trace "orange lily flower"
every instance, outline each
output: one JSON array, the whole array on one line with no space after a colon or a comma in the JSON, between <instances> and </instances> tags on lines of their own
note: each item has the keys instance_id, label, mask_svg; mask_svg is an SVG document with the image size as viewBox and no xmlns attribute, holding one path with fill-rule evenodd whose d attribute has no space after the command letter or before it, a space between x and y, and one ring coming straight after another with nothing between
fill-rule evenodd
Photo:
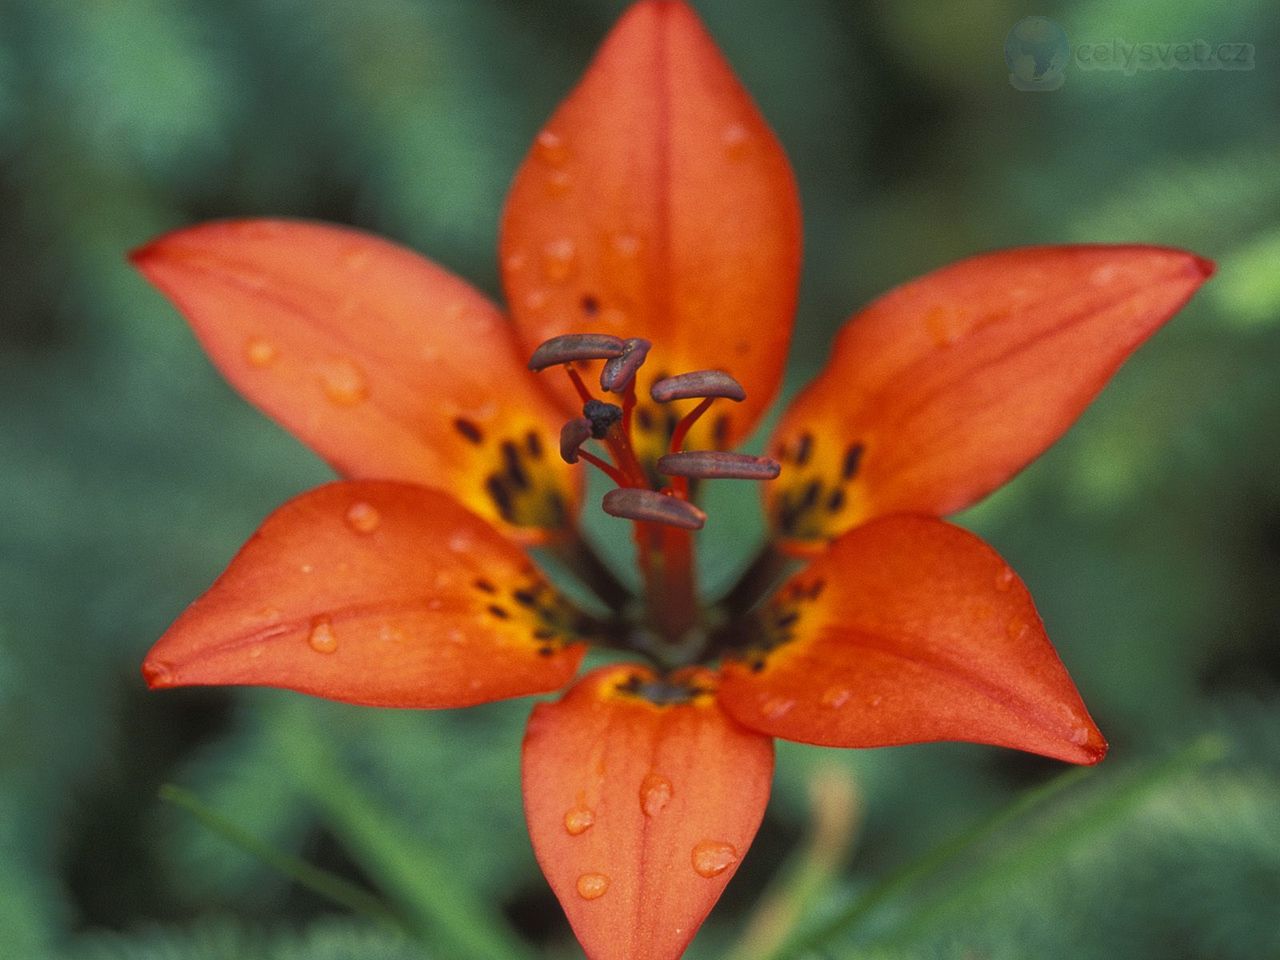
<instances>
[{"instance_id":1,"label":"orange lily flower","mask_svg":"<svg viewBox=\"0 0 1280 960\"><path fill-rule=\"evenodd\" d=\"M1038 247L974 257L897 288L849 320L826 369L787 409L763 459L725 452L750 432L780 386L796 300L801 230L796 186L783 150L690 8L679 0L640 0L619 21L578 86L542 130L516 177L503 218L500 254L510 318L464 282L410 251L349 228L273 220L232 221L175 231L134 252L133 263L181 309L224 376L348 478L306 493L277 510L148 655L143 670L149 685L262 684L364 705L453 708L568 686L590 644L629 651L632 660L596 669L532 712L522 756L525 809L536 856L590 958L677 958L751 845L771 789L773 737L846 748L953 739L1000 745L1086 765L1102 759L1107 747L1049 642L1026 587L990 546L941 519L1000 486L1063 433L1129 354L1192 296L1213 265L1184 251L1145 246ZM699 600L692 564L699 488L712 479L762 479L773 541L732 592L710 606ZM634 534L643 590L635 602L577 532L583 460L602 468L616 484L603 506ZM532 544L554 550L603 601L586 611L566 598L524 552Z\"/></svg>"}]
</instances>

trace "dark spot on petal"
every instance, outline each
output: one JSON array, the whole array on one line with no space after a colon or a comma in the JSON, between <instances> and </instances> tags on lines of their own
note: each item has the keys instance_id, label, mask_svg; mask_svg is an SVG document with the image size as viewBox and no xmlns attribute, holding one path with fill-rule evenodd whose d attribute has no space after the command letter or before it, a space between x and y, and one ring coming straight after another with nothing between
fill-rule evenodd
<instances>
[{"instance_id":1,"label":"dark spot on petal","mask_svg":"<svg viewBox=\"0 0 1280 960\"><path fill-rule=\"evenodd\" d=\"M525 447L531 457L535 459L540 459L543 455L543 446L540 437L536 431L530 430L527 434L525 440Z\"/></svg>"},{"instance_id":2,"label":"dark spot on petal","mask_svg":"<svg viewBox=\"0 0 1280 960\"><path fill-rule=\"evenodd\" d=\"M821 493L822 487L820 481L814 480L807 485L800 499L798 507L798 511L806 511L813 508L816 504Z\"/></svg>"},{"instance_id":3,"label":"dark spot on petal","mask_svg":"<svg viewBox=\"0 0 1280 960\"><path fill-rule=\"evenodd\" d=\"M558 635L556 631L546 628L541 628L533 631L532 636L538 640L549 640L554 638Z\"/></svg>"},{"instance_id":4,"label":"dark spot on petal","mask_svg":"<svg viewBox=\"0 0 1280 960\"><path fill-rule=\"evenodd\" d=\"M845 503L845 494L843 488L836 488L831 493L826 502L826 510L831 513L837 513L842 509Z\"/></svg>"},{"instance_id":5,"label":"dark spot on petal","mask_svg":"<svg viewBox=\"0 0 1280 960\"><path fill-rule=\"evenodd\" d=\"M523 467L519 448L511 440L502 442L501 449L506 467L506 476L514 488L520 490L526 489L530 486L528 477Z\"/></svg>"},{"instance_id":6,"label":"dark spot on petal","mask_svg":"<svg viewBox=\"0 0 1280 960\"><path fill-rule=\"evenodd\" d=\"M727 415L721 415L716 420L713 427L713 434L714 444L717 449L726 449L729 445L729 438L730 420Z\"/></svg>"},{"instance_id":7,"label":"dark spot on petal","mask_svg":"<svg viewBox=\"0 0 1280 960\"><path fill-rule=\"evenodd\" d=\"M459 417L453 421L453 425L456 431L473 444L480 444L483 440L483 434L479 426L469 419Z\"/></svg>"},{"instance_id":8,"label":"dark spot on petal","mask_svg":"<svg viewBox=\"0 0 1280 960\"><path fill-rule=\"evenodd\" d=\"M594 316L599 312L600 304L597 298L591 294L586 294L581 297L580 306L584 313L589 316Z\"/></svg>"},{"instance_id":9,"label":"dark spot on petal","mask_svg":"<svg viewBox=\"0 0 1280 960\"><path fill-rule=\"evenodd\" d=\"M518 590L513 592L512 597L519 605L529 608L536 606L537 602L536 596L532 593L526 590Z\"/></svg>"},{"instance_id":10,"label":"dark spot on petal","mask_svg":"<svg viewBox=\"0 0 1280 960\"><path fill-rule=\"evenodd\" d=\"M842 467L842 478L847 481L853 478L858 471L864 450L863 444L859 443L854 443L846 451Z\"/></svg>"},{"instance_id":11,"label":"dark spot on petal","mask_svg":"<svg viewBox=\"0 0 1280 960\"><path fill-rule=\"evenodd\" d=\"M485 593L494 594L498 591L496 587L492 582L482 578L474 580L474 586Z\"/></svg>"},{"instance_id":12,"label":"dark spot on petal","mask_svg":"<svg viewBox=\"0 0 1280 960\"><path fill-rule=\"evenodd\" d=\"M653 420L652 415L648 407L644 406L640 406L635 409L634 414L636 424L641 431L650 432L653 428Z\"/></svg>"},{"instance_id":13,"label":"dark spot on petal","mask_svg":"<svg viewBox=\"0 0 1280 960\"><path fill-rule=\"evenodd\" d=\"M486 481L486 489L502 517L509 522L514 522L515 518L511 495L501 477L497 475L491 475Z\"/></svg>"},{"instance_id":14,"label":"dark spot on petal","mask_svg":"<svg viewBox=\"0 0 1280 960\"><path fill-rule=\"evenodd\" d=\"M793 455L794 459L794 463L798 466L803 466L807 464L812 454L813 440L811 433L806 432L801 435L799 439Z\"/></svg>"},{"instance_id":15,"label":"dark spot on petal","mask_svg":"<svg viewBox=\"0 0 1280 960\"><path fill-rule=\"evenodd\" d=\"M488 605L488 610L493 616L504 620L509 619L510 615L506 609L496 604Z\"/></svg>"}]
</instances>

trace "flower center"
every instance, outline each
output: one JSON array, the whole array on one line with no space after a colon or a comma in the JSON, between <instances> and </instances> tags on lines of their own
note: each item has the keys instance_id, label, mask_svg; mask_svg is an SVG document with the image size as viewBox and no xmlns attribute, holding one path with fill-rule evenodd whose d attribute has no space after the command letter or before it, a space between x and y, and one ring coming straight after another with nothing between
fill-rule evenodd
<instances>
[{"instance_id":1,"label":"flower center","mask_svg":"<svg viewBox=\"0 0 1280 960\"><path fill-rule=\"evenodd\" d=\"M700 482L715 479L773 480L781 470L777 460L718 450L685 450L692 429L718 401L740 402L747 396L742 386L727 372L703 369L654 379L643 407L637 399L636 376L652 348L647 340L586 333L557 336L537 347L528 364L536 373L558 365L564 370L583 403L581 415L564 423L559 440L560 456L568 463L586 462L604 473L617 486L604 496L601 507L608 515L633 521L639 562L644 577L647 624L670 647L699 649L706 636L694 581L691 531L701 529L707 518L696 502ZM604 360L599 379L600 392L619 401L597 397L584 381L579 366ZM697 403L681 417L671 404L692 400ZM712 431L713 442L723 447L723 431ZM600 445L597 453L585 447L590 441ZM664 445L654 445L655 435L666 438Z\"/></svg>"}]
</instances>

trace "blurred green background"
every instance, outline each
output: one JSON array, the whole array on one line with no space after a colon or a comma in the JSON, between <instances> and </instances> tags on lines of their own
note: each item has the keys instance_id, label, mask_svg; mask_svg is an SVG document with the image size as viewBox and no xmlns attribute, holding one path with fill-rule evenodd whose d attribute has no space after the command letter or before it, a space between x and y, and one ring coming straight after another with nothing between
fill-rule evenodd
<instances>
[{"instance_id":1,"label":"blurred green background","mask_svg":"<svg viewBox=\"0 0 1280 960\"><path fill-rule=\"evenodd\" d=\"M146 649L275 505L328 475L318 461L224 386L175 312L124 265L125 251L161 231L215 216L289 214L360 225L405 242L497 294L494 240L505 187L526 146L625 3L614 0L3 0L0 11L0 957L26 958L391 958L579 955L527 847L518 791L518 750L527 702L435 715L342 707L274 691L145 692L137 668ZM756 845L689 955L762 959L777 928L759 918L761 899L795 906L800 957L1280 958L1280 128L1280 8L1264 2L1084 0L1033 7L1009 0L844 3L837 0L696 0L697 7L792 155L805 206L806 264L789 391L815 371L840 320L887 287L975 251L1030 242L1135 241L1184 246L1220 261L1220 274L1121 374L1070 435L1007 488L960 519L992 541L1029 583L1056 643L1113 749L1097 771L1063 784L1060 765L992 749L950 744L845 753L782 745L774 799ZM1252 71L1087 71L1069 63L1061 90L1023 93L1010 84L1002 46L1012 24L1029 14L1051 16L1073 40L1250 42L1257 62ZM301 888L157 794L161 783L178 783L239 829L374 892L410 919L411 937ZM720 582L750 551L727 534L755 504L728 498L705 538L708 579Z\"/></svg>"}]
</instances>

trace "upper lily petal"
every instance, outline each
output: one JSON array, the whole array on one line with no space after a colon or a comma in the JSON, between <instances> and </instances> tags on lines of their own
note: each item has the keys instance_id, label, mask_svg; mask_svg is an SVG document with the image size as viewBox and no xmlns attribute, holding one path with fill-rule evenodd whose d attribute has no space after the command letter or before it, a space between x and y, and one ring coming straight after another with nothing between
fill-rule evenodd
<instances>
[{"instance_id":1,"label":"upper lily petal","mask_svg":"<svg viewBox=\"0 0 1280 960\"><path fill-rule=\"evenodd\" d=\"M1005 482L1063 434L1133 351L1175 313L1212 272L1212 264L1188 252L1150 246L1065 246L1014 249L966 259L893 290L850 319L839 334L828 366L792 403L776 429L770 449L784 464L782 479L766 488L767 505L777 534L794 549L811 548L861 522L892 511L945 515L967 506Z\"/></svg>"},{"instance_id":2,"label":"upper lily petal","mask_svg":"<svg viewBox=\"0 0 1280 960\"><path fill-rule=\"evenodd\" d=\"M379 481L349 481L326 485L288 502L269 517L206 594L193 603L155 645L142 668L151 687L220 684L269 685L359 704L401 707L456 707L553 690L570 681L585 651L574 639L579 616L530 563L520 548L445 495L416 485Z\"/></svg>"},{"instance_id":3,"label":"upper lily petal","mask_svg":"<svg viewBox=\"0 0 1280 960\"><path fill-rule=\"evenodd\" d=\"M537 705L531 717L523 749L523 784L527 822L537 858L590 960L673 960L680 955L738 867L760 824L770 790L773 765L772 740L738 725L720 709L714 698L714 675L699 669L680 679L700 691L684 702L656 704L637 693L637 685L655 680L646 668L622 665L602 668L584 677L558 703Z\"/></svg>"},{"instance_id":4,"label":"upper lily petal","mask_svg":"<svg viewBox=\"0 0 1280 960\"><path fill-rule=\"evenodd\" d=\"M653 349L640 375L637 424L653 435L636 438L644 456L665 452L667 419L648 409L648 384L664 375L709 368L726 369L746 387L747 401L725 410L722 431L713 439L714 420L697 428L692 446L732 443L748 434L779 386L792 328L800 261L800 211L794 178L783 150L692 10L678 0L644 0L631 7L606 39L583 79L539 134L512 187L503 220L500 250L510 309L528 350L554 335L591 330L651 340ZM557 384L567 405L579 404L567 384Z\"/></svg>"},{"instance_id":5,"label":"upper lily petal","mask_svg":"<svg viewBox=\"0 0 1280 960\"><path fill-rule=\"evenodd\" d=\"M570 520L579 494L579 479L554 453L561 418L555 404L525 368L510 326L488 300L464 282L411 251L354 229L291 221L249 220L207 224L166 234L133 253L133 262L186 316L217 367L236 388L347 476L405 480L443 489L517 539L534 542Z\"/></svg>"},{"instance_id":6,"label":"upper lily petal","mask_svg":"<svg viewBox=\"0 0 1280 960\"><path fill-rule=\"evenodd\" d=\"M1094 764L1104 756L1107 746L1046 636L1028 591L1005 562L978 538L943 521L927 517L893 516L873 521L843 535L783 587L758 613L760 635L745 661L727 662L719 698L727 711L746 726L786 739L838 747L872 747L938 740L974 741L1029 751L1075 763Z\"/></svg>"}]
</instances>

